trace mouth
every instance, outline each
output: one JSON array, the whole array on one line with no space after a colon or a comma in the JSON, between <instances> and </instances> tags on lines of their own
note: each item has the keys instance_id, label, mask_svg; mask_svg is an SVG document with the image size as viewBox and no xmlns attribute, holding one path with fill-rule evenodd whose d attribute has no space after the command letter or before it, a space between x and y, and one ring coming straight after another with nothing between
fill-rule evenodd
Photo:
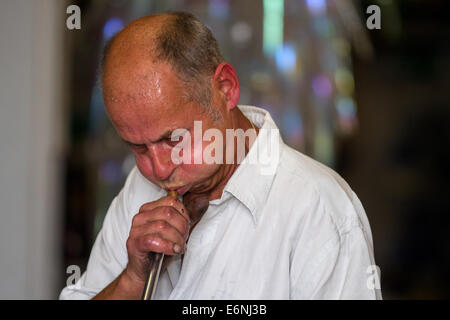
<instances>
[{"instance_id":1,"label":"mouth","mask_svg":"<svg viewBox=\"0 0 450 320\"><path fill-rule=\"evenodd\" d=\"M188 187L189 186L183 186L175 190L177 191L179 195L182 195L187 191Z\"/></svg>"},{"instance_id":2,"label":"mouth","mask_svg":"<svg viewBox=\"0 0 450 320\"><path fill-rule=\"evenodd\" d=\"M180 195L182 195L188 191L190 185L183 185L185 186L175 187L167 188L167 190L173 190L178 191L176 192Z\"/></svg>"}]
</instances>

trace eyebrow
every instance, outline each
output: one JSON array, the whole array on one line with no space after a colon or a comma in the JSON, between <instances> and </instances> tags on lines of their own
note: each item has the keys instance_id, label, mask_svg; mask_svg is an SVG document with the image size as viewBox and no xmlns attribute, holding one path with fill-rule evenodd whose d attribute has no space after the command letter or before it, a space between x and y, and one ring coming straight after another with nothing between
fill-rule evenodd
<instances>
[{"instance_id":1,"label":"eyebrow","mask_svg":"<svg viewBox=\"0 0 450 320\"><path fill-rule=\"evenodd\" d=\"M170 129L165 132L158 138L154 141L150 140L152 143L156 143L161 141L165 139L167 139L171 137L173 131L175 130L171 129Z\"/></svg>"},{"instance_id":2,"label":"eyebrow","mask_svg":"<svg viewBox=\"0 0 450 320\"><path fill-rule=\"evenodd\" d=\"M168 129L158 138L154 140L150 140L150 142L155 143L161 142L163 140L171 138L171 136L173 132L175 129ZM122 138L123 141L127 144L131 146L138 146L143 145L145 144L138 143L134 143L126 140Z\"/></svg>"}]
</instances>

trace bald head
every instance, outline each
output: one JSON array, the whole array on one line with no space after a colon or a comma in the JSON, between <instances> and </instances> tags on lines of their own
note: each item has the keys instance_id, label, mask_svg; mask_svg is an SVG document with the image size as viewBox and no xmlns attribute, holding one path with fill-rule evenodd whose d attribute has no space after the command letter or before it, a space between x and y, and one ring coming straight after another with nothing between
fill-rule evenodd
<instances>
[{"instance_id":1,"label":"bald head","mask_svg":"<svg viewBox=\"0 0 450 320\"><path fill-rule=\"evenodd\" d=\"M131 22L106 45L102 59L101 78L103 84L108 77L113 75L115 69L131 64L148 63L165 63L169 64L183 84L189 99L207 107L211 99L209 79L214 73L216 67L224 60L217 43L210 30L190 13L176 12L147 16Z\"/></svg>"},{"instance_id":2,"label":"bald head","mask_svg":"<svg viewBox=\"0 0 450 320\"><path fill-rule=\"evenodd\" d=\"M124 29L108 41L104 49L102 62L103 74L108 70L105 70L108 65L114 64L122 62L126 59L130 60L130 57L137 58L134 54L149 61L155 61L158 54L156 49L158 36L161 34L161 29L169 24L169 21L174 19L167 14L159 14L145 17L136 20L127 25Z\"/></svg>"}]
</instances>

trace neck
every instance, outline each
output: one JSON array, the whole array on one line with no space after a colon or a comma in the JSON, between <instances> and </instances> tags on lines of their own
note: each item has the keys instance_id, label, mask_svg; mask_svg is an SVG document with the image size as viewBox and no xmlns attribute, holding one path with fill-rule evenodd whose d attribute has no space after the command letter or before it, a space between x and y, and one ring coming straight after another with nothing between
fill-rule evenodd
<instances>
[{"instance_id":1,"label":"neck","mask_svg":"<svg viewBox=\"0 0 450 320\"><path fill-rule=\"evenodd\" d=\"M239 165L236 163L232 163L234 164L223 164L219 171L222 171L221 176L222 176L218 183L211 192L209 196L210 201L221 198L223 191L223 190L231 177L236 170Z\"/></svg>"},{"instance_id":2,"label":"neck","mask_svg":"<svg viewBox=\"0 0 450 320\"><path fill-rule=\"evenodd\" d=\"M239 166L239 161L237 161L237 144L234 144L234 151L235 157L232 164L223 164L217 173L220 175L219 181L215 187L214 187L209 195L209 200L219 199L222 195L224 189L229 180L233 174ZM235 107L231 113L231 118L233 126L233 129L241 129L245 132L249 129L253 129L256 131L255 134L257 136L259 131L244 115L238 107ZM247 155L251 147L250 142L245 138L245 156Z\"/></svg>"}]
</instances>

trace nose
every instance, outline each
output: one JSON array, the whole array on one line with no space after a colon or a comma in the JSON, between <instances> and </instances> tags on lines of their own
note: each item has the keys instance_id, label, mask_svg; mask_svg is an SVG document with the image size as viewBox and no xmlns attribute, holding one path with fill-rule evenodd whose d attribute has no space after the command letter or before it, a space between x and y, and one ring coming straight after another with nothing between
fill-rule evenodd
<instances>
[{"instance_id":1,"label":"nose","mask_svg":"<svg viewBox=\"0 0 450 320\"><path fill-rule=\"evenodd\" d=\"M153 173L158 180L167 180L171 175L177 166L171 159L171 154L170 150L166 150L164 147L153 145L148 148L152 165Z\"/></svg>"}]
</instances>

